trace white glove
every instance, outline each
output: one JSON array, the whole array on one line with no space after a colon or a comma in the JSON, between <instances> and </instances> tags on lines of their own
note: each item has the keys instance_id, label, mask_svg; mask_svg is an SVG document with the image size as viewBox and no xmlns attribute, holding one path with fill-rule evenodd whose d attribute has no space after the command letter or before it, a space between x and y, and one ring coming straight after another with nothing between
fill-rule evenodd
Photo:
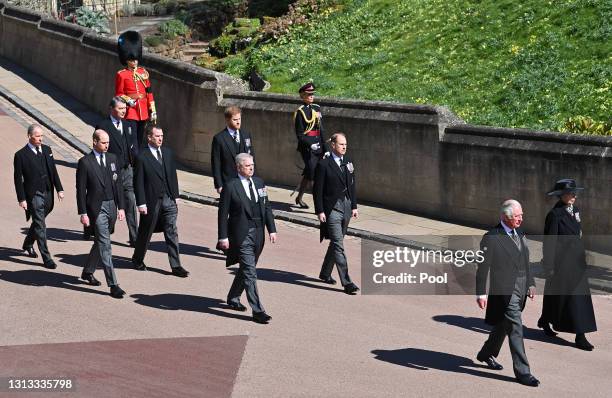
<instances>
[{"instance_id":1,"label":"white glove","mask_svg":"<svg viewBox=\"0 0 612 398\"><path fill-rule=\"evenodd\" d=\"M315 143L310 146L311 150L315 151L320 149L320 145L319 143Z\"/></svg>"},{"instance_id":2,"label":"white glove","mask_svg":"<svg viewBox=\"0 0 612 398\"><path fill-rule=\"evenodd\" d=\"M330 157L331 155L329 151L328 151L324 153L323 158L324 159Z\"/></svg>"},{"instance_id":3,"label":"white glove","mask_svg":"<svg viewBox=\"0 0 612 398\"><path fill-rule=\"evenodd\" d=\"M134 98L130 99L127 103L128 106L133 107L137 104L137 102Z\"/></svg>"},{"instance_id":4,"label":"white glove","mask_svg":"<svg viewBox=\"0 0 612 398\"><path fill-rule=\"evenodd\" d=\"M156 122L157 118L157 114L156 112L152 112L150 116L150 120L153 122Z\"/></svg>"}]
</instances>

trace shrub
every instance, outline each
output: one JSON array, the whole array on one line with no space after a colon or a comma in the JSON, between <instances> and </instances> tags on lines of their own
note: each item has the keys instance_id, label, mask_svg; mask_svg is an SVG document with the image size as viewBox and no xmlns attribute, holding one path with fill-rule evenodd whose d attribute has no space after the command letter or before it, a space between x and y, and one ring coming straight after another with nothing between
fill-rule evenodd
<instances>
[{"instance_id":1,"label":"shrub","mask_svg":"<svg viewBox=\"0 0 612 398\"><path fill-rule=\"evenodd\" d=\"M174 39L178 36L186 36L189 32L189 27L179 20L177 19L173 19L165 22L159 26L159 30L162 34L163 37L170 40Z\"/></svg>"},{"instance_id":2,"label":"shrub","mask_svg":"<svg viewBox=\"0 0 612 398\"><path fill-rule=\"evenodd\" d=\"M568 133L577 134L595 135L612 136L612 122L608 123L595 121L589 117L583 116L576 116L568 119L561 130Z\"/></svg>"},{"instance_id":3,"label":"shrub","mask_svg":"<svg viewBox=\"0 0 612 398\"><path fill-rule=\"evenodd\" d=\"M109 20L106 14L102 11L95 11L87 7L83 6L76 10L75 20L78 25L94 30L97 34L106 34L110 33L108 25Z\"/></svg>"},{"instance_id":4,"label":"shrub","mask_svg":"<svg viewBox=\"0 0 612 398\"><path fill-rule=\"evenodd\" d=\"M165 44L165 40L160 36L150 36L144 39L145 43L145 44L150 47L155 47Z\"/></svg>"},{"instance_id":5,"label":"shrub","mask_svg":"<svg viewBox=\"0 0 612 398\"><path fill-rule=\"evenodd\" d=\"M154 8L153 4L139 4L141 5L136 5L134 8L134 14L132 15L139 16L150 16L154 15Z\"/></svg>"}]
</instances>

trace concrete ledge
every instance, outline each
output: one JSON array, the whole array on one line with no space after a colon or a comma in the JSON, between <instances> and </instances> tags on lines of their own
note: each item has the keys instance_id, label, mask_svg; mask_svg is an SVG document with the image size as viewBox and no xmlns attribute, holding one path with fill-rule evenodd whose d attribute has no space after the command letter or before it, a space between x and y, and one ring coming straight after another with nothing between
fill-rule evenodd
<instances>
[{"instance_id":1,"label":"concrete ledge","mask_svg":"<svg viewBox=\"0 0 612 398\"><path fill-rule=\"evenodd\" d=\"M16 7L6 4L3 11L3 15L16 18L25 21L33 23L38 23L42 18L42 14L32 11L26 9L21 7Z\"/></svg>"},{"instance_id":2,"label":"concrete ledge","mask_svg":"<svg viewBox=\"0 0 612 398\"><path fill-rule=\"evenodd\" d=\"M117 43L111 39L102 37L93 32L90 32L89 29L82 39L82 45L93 47L97 50L103 50L113 54L113 55L117 56Z\"/></svg>"},{"instance_id":3,"label":"concrete ledge","mask_svg":"<svg viewBox=\"0 0 612 398\"><path fill-rule=\"evenodd\" d=\"M31 106L17 97L0 85L0 95L19 108L24 112L36 120L41 125L48 129L81 153L86 154L92 151L90 148L75 137L69 132L61 127Z\"/></svg>"},{"instance_id":4,"label":"concrete ledge","mask_svg":"<svg viewBox=\"0 0 612 398\"><path fill-rule=\"evenodd\" d=\"M39 26L41 30L45 30L54 32L77 39L81 39L88 31L87 29L75 24L57 20L50 18L43 18Z\"/></svg>"},{"instance_id":5,"label":"concrete ledge","mask_svg":"<svg viewBox=\"0 0 612 398\"><path fill-rule=\"evenodd\" d=\"M159 56L154 54L147 53L143 55L143 65L167 76L196 85L199 85L205 82L216 81L216 77L215 72L187 63Z\"/></svg>"}]
</instances>

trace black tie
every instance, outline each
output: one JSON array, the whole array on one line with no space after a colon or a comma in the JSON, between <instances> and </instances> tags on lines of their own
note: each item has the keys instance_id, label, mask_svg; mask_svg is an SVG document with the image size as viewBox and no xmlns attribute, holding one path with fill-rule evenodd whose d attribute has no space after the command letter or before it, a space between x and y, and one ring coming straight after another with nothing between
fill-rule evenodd
<instances>
[{"instance_id":1,"label":"black tie","mask_svg":"<svg viewBox=\"0 0 612 398\"><path fill-rule=\"evenodd\" d=\"M156 151L157 157L157 159L160 164L163 164L161 153L160 149L158 147Z\"/></svg>"},{"instance_id":2,"label":"black tie","mask_svg":"<svg viewBox=\"0 0 612 398\"><path fill-rule=\"evenodd\" d=\"M518 249L521 250L521 245L520 240L516 232L516 230L512 230L511 236Z\"/></svg>"},{"instance_id":3,"label":"black tie","mask_svg":"<svg viewBox=\"0 0 612 398\"><path fill-rule=\"evenodd\" d=\"M42 155L41 148L42 147L37 146L36 149L37 155Z\"/></svg>"},{"instance_id":4,"label":"black tie","mask_svg":"<svg viewBox=\"0 0 612 398\"><path fill-rule=\"evenodd\" d=\"M100 167L103 169L101 170L105 170L105 167L104 154L101 154L100 157Z\"/></svg>"},{"instance_id":5,"label":"black tie","mask_svg":"<svg viewBox=\"0 0 612 398\"><path fill-rule=\"evenodd\" d=\"M250 179L249 178L248 188L249 186L250 200L252 205L254 206L256 205L255 194L253 188L252 180Z\"/></svg>"}]
</instances>

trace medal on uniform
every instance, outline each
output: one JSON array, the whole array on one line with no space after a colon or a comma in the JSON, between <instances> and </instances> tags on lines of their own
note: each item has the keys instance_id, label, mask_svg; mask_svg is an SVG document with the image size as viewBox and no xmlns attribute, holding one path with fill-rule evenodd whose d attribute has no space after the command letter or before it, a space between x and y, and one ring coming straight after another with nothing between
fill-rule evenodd
<instances>
[{"instance_id":1,"label":"medal on uniform","mask_svg":"<svg viewBox=\"0 0 612 398\"><path fill-rule=\"evenodd\" d=\"M115 172L116 170L115 163L111 163L111 171Z\"/></svg>"},{"instance_id":2,"label":"medal on uniform","mask_svg":"<svg viewBox=\"0 0 612 398\"><path fill-rule=\"evenodd\" d=\"M113 173L113 177L112 175L113 181L116 181L118 177L117 173Z\"/></svg>"},{"instance_id":3,"label":"medal on uniform","mask_svg":"<svg viewBox=\"0 0 612 398\"><path fill-rule=\"evenodd\" d=\"M353 162L350 162L346 165L349 172L352 173L354 172L354 167L352 163Z\"/></svg>"},{"instance_id":4,"label":"medal on uniform","mask_svg":"<svg viewBox=\"0 0 612 398\"><path fill-rule=\"evenodd\" d=\"M266 197L267 195L267 190L264 186L263 188L259 188L258 191L258 196L261 197Z\"/></svg>"},{"instance_id":5,"label":"medal on uniform","mask_svg":"<svg viewBox=\"0 0 612 398\"><path fill-rule=\"evenodd\" d=\"M577 212L574 214L576 221L580 223L581 221L580 217L579 212Z\"/></svg>"}]
</instances>

